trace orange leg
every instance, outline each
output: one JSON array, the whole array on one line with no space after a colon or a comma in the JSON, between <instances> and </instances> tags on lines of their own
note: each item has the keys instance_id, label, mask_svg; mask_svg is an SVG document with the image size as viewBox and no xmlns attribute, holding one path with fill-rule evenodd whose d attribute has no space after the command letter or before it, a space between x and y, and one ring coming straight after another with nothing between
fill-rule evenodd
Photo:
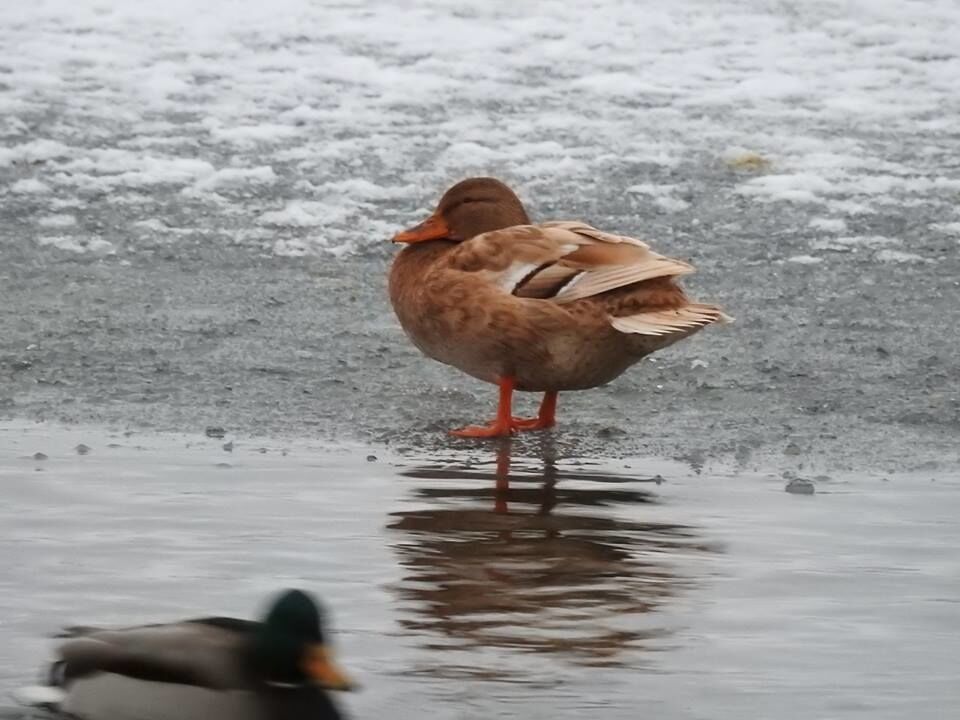
<instances>
[{"instance_id":1,"label":"orange leg","mask_svg":"<svg viewBox=\"0 0 960 720\"><path fill-rule=\"evenodd\" d=\"M511 411L512 396L515 382L513 377L504 377L499 380L499 401L496 419L484 426L469 426L449 432L455 436L469 438L489 438L510 436L514 429Z\"/></svg>"},{"instance_id":2,"label":"orange leg","mask_svg":"<svg viewBox=\"0 0 960 720\"><path fill-rule=\"evenodd\" d=\"M544 395L540 408L538 416L534 418L512 418L512 424L515 429L522 430L539 430L552 428L556 422L555 417L558 394L557 391L547 391Z\"/></svg>"}]
</instances>

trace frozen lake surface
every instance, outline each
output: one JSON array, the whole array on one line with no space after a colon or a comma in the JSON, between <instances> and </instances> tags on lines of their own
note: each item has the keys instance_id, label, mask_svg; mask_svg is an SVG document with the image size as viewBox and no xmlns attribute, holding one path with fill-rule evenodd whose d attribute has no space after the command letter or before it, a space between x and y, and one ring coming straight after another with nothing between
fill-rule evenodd
<instances>
[{"instance_id":1,"label":"frozen lake surface","mask_svg":"<svg viewBox=\"0 0 960 720\"><path fill-rule=\"evenodd\" d=\"M546 439L535 456L511 457L508 445L440 458L393 455L353 446L333 453L321 445L236 442L229 453L218 440L18 425L0 429L0 528L0 687L31 682L50 645L42 638L63 623L133 623L217 612L251 615L278 587L309 586L329 605L339 655L364 690L343 700L356 717L577 718L588 712L629 720L638 712L665 718L940 718L960 701L955 670L960 660L954 629L960 621L960 526L960 477L853 475L815 480L815 495L788 494L784 478L751 469L630 459L614 463L553 458L555 447Z\"/></svg>"}]
</instances>

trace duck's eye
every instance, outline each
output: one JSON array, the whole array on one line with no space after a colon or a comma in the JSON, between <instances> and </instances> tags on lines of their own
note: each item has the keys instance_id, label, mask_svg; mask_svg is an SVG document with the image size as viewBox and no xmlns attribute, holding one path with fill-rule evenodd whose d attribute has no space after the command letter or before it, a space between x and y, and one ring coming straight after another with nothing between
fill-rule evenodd
<instances>
[{"instance_id":1,"label":"duck's eye","mask_svg":"<svg viewBox=\"0 0 960 720\"><path fill-rule=\"evenodd\" d=\"M487 198L475 196L467 196L454 204L450 209L458 207L462 205L480 203L486 203L495 201L491 198Z\"/></svg>"}]
</instances>

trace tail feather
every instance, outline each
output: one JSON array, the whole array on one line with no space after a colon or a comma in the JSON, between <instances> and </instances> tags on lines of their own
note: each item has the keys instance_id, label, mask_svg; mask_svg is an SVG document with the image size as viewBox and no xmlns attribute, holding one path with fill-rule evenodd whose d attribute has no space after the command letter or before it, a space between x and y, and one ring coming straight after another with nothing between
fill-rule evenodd
<instances>
[{"instance_id":1,"label":"tail feather","mask_svg":"<svg viewBox=\"0 0 960 720\"><path fill-rule=\"evenodd\" d=\"M711 324L733 322L732 318L727 315L717 306L697 303L693 303L679 308L646 312L633 315L611 318L611 325L617 330L624 333L657 336L669 335L677 333L687 334L692 330Z\"/></svg>"}]
</instances>

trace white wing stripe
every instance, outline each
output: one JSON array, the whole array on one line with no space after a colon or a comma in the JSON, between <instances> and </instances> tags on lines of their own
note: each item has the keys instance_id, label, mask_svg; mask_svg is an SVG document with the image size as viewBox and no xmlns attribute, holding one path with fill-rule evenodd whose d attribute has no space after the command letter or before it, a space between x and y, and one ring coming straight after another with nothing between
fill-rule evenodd
<instances>
[{"instance_id":1,"label":"white wing stripe","mask_svg":"<svg viewBox=\"0 0 960 720\"><path fill-rule=\"evenodd\" d=\"M508 293L513 293L521 282L540 266L533 263L515 263L510 266L500 277L497 284Z\"/></svg>"}]
</instances>

